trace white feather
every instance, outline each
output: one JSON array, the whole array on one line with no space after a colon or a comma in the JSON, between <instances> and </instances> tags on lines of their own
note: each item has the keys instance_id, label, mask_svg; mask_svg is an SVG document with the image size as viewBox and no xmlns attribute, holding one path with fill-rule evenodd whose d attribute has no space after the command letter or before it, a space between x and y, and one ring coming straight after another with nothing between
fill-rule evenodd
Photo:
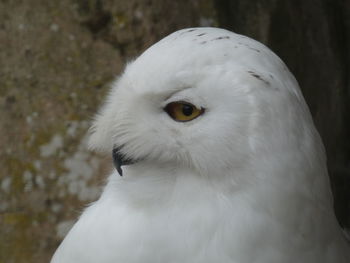
<instances>
[{"instance_id":1,"label":"white feather","mask_svg":"<svg viewBox=\"0 0 350 263\"><path fill-rule=\"evenodd\" d=\"M92 148L110 153L114 145L120 146L127 157L140 161L135 164L123 167L124 176L120 177L116 171L112 173L100 199L86 210L55 253L51 263L148 263L180 262L185 263L207 262L234 263L350 263L349 250L333 212L331 195L323 146L296 81L281 60L265 46L249 38L222 29L212 28L195 28L181 30L170 35L154 45L128 66L114 86L104 106L95 119L90 142ZM174 121L162 110L166 104L175 101L185 101L206 109L204 114L190 122L182 123Z\"/></svg>"}]
</instances>

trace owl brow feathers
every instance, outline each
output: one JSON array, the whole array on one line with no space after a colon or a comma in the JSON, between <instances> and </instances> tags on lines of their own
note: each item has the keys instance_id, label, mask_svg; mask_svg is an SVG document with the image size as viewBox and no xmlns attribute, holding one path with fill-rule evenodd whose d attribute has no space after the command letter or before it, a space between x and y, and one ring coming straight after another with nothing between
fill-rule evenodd
<instances>
[{"instance_id":1,"label":"owl brow feathers","mask_svg":"<svg viewBox=\"0 0 350 263\"><path fill-rule=\"evenodd\" d=\"M172 93L168 93L164 100L165 101L167 101L176 94L185 90L193 88L192 86L181 86L181 87L173 89L171 92Z\"/></svg>"}]
</instances>

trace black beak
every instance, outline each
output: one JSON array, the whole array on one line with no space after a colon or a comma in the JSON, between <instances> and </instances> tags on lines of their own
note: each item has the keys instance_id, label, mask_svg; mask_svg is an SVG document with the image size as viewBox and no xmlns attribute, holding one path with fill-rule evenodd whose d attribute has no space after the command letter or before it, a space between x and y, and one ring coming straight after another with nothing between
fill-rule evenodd
<instances>
[{"instance_id":1,"label":"black beak","mask_svg":"<svg viewBox=\"0 0 350 263\"><path fill-rule=\"evenodd\" d=\"M121 166L126 165L132 164L136 162L131 159L127 158L126 159L125 155L120 152L120 148L119 147L115 147L114 149L113 147L112 153L113 163L120 176L123 176L123 172L121 168Z\"/></svg>"}]
</instances>

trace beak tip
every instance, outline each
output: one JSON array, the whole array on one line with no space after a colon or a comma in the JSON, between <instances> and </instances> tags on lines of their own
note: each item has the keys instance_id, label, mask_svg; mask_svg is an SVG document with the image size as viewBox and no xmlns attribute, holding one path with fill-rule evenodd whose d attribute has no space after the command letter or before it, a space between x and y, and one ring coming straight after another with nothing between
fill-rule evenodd
<instances>
[{"instance_id":1,"label":"beak tip","mask_svg":"<svg viewBox=\"0 0 350 263\"><path fill-rule=\"evenodd\" d=\"M121 177L123 176L123 172L120 166L115 168L117 169L117 171Z\"/></svg>"}]
</instances>

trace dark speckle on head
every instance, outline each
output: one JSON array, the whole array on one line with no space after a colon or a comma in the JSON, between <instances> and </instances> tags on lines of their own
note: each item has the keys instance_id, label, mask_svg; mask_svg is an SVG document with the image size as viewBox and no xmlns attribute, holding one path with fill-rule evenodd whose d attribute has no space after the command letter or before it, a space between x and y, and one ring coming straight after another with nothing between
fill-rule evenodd
<instances>
[{"instance_id":1,"label":"dark speckle on head","mask_svg":"<svg viewBox=\"0 0 350 263\"><path fill-rule=\"evenodd\" d=\"M245 43L238 42L238 45L242 45L248 48L249 49L257 52L260 53L260 50L255 48L253 48L249 45Z\"/></svg>"},{"instance_id":2,"label":"dark speckle on head","mask_svg":"<svg viewBox=\"0 0 350 263\"><path fill-rule=\"evenodd\" d=\"M230 37L228 36L220 36L222 37L218 37L211 40L211 41L218 40L226 39L230 39Z\"/></svg>"},{"instance_id":3,"label":"dark speckle on head","mask_svg":"<svg viewBox=\"0 0 350 263\"><path fill-rule=\"evenodd\" d=\"M270 86L270 82L266 80L261 76L255 72L253 71L248 71L249 74L254 77L263 82L267 85Z\"/></svg>"},{"instance_id":4,"label":"dark speckle on head","mask_svg":"<svg viewBox=\"0 0 350 263\"><path fill-rule=\"evenodd\" d=\"M207 43L207 41L203 41L198 44L201 44L202 45Z\"/></svg>"},{"instance_id":5,"label":"dark speckle on head","mask_svg":"<svg viewBox=\"0 0 350 263\"><path fill-rule=\"evenodd\" d=\"M201 33L201 34L196 35L198 36L202 36L207 34L205 33Z\"/></svg>"},{"instance_id":6,"label":"dark speckle on head","mask_svg":"<svg viewBox=\"0 0 350 263\"><path fill-rule=\"evenodd\" d=\"M184 31L180 32L180 35L182 35L186 33L192 32L198 30L196 29L191 29Z\"/></svg>"}]
</instances>

